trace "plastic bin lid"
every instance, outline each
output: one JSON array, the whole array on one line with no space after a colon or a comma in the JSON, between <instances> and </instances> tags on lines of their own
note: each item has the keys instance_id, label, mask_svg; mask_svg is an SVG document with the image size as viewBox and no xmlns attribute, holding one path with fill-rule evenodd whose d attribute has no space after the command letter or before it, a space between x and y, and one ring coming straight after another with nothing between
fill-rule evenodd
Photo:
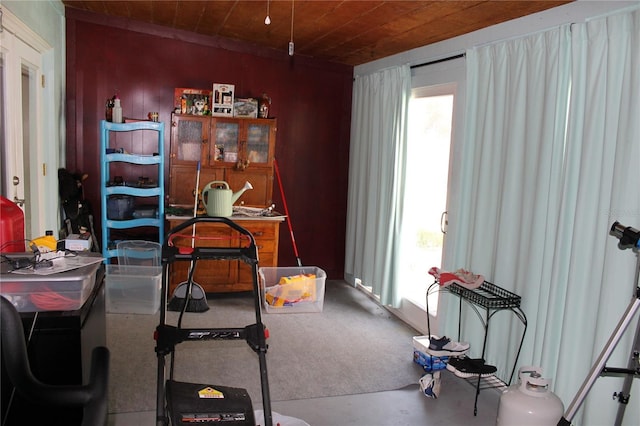
<instances>
[{"instance_id":1,"label":"plastic bin lid","mask_svg":"<svg viewBox=\"0 0 640 426\"><path fill-rule=\"evenodd\" d=\"M118 259L118 264L122 265L141 266L161 266L161 246L159 243L142 240L126 240L117 243Z\"/></svg>"}]
</instances>

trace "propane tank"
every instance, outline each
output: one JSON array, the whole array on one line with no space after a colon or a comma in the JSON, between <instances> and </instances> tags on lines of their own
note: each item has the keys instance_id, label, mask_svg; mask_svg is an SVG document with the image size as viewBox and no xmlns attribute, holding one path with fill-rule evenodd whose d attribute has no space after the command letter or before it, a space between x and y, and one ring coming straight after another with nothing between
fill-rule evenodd
<instances>
[{"instance_id":1,"label":"propane tank","mask_svg":"<svg viewBox=\"0 0 640 426\"><path fill-rule=\"evenodd\" d=\"M563 403L550 389L550 380L542 378L542 369L538 367L529 366L518 369L518 383L509 387L500 397L496 425L503 426L556 426L563 415L564 411Z\"/></svg>"}]
</instances>

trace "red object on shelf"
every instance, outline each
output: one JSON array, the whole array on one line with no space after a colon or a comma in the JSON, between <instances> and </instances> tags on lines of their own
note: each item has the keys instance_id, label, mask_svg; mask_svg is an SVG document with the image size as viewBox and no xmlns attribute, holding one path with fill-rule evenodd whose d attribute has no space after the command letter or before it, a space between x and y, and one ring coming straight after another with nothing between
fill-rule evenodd
<instances>
[{"instance_id":1,"label":"red object on shelf","mask_svg":"<svg viewBox=\"0 0 640 426\"><path fill-rule=\"evenodd\" d=\"M25 232L24 213L15 203L4 197L0 196L0 252L25 252Z\"/></svg>"}]
</instances>

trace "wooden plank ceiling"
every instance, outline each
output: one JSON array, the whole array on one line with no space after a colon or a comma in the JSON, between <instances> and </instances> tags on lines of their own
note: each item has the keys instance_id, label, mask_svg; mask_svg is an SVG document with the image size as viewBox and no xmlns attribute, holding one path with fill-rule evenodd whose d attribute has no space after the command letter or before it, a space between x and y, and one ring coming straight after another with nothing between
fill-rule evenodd
<instances>
[{"instance_id":1,"label":"wooden plank ceiling","mask_svg":"<svg viewBox=\"0 0 640 426\"><path fill-rule=\"evenodd\" d=\"M117 16L201 34L239 40L260 46L287 51L289 42L293 38L295 55L302 55L353 66L467 33L489 26L568 3L574 0L460 1L456 0L438 1L370 1L360 0L330 1L308 0L219 0L207 1L185 0L63 0L65 6L112 16ZM268 12L271 24L264 24Z\"/></svg>"}]
</instances>

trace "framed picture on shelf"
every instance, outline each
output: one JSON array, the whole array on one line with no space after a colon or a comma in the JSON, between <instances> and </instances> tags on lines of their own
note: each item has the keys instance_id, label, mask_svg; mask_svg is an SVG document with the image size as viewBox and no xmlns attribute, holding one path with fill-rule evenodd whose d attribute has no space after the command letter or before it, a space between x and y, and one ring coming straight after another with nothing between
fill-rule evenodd
<instances>
[{"instance_id":1,"label":"framed picture on shelf","mask_svg":"<svg viewBox=\"0 0 640 426\"><path fill-rule=\"evenodd\" d=\"M235 86L231 84L213 83L213 91L212 114L214 116L221 116L234 117L234 92Z\"/></svg>"},{"instance_id":2,"label":"framed picture on shelf","mask_svg":"<svg viewBox=\"0 0 640 426\"><path fill-rule=\"evenodd\" d=\"M234 103L234 116L238 117L257 118L258 114L258 100L253 98L237 98Z\"/></svg>"},{"instance_id":3,"label":"framed picture on shelf","mask_svg":"<svg viewBox=\"0 0 640 426\"><path fill-rule=\"evenodd\" d=\"M205 89L183 88L174 88L174 112L179 114L200 115L211 115L212 90Z\"/></svg>"}]
</instances>

